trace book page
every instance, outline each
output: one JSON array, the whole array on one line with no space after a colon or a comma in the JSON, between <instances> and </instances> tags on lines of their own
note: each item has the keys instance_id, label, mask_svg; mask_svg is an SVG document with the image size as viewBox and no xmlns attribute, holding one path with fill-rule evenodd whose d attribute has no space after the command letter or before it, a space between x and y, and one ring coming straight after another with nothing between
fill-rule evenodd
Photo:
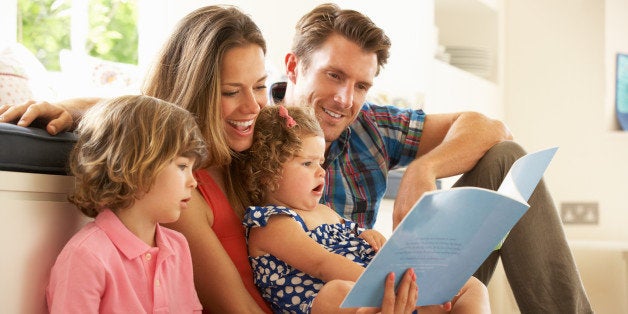
<instances>
[{"instance_id":1,"label":"book page","mask_svg":"<svg viewBox=\"0 0 628 314\"><path fill-rule=\"evenodd\" d=\"M527 202L543 175L547 167L558 149L557 147L553 147L533 153L527 155L515 161L497 191L500 193L522 201Z\"/></svg>"}]
</instances>

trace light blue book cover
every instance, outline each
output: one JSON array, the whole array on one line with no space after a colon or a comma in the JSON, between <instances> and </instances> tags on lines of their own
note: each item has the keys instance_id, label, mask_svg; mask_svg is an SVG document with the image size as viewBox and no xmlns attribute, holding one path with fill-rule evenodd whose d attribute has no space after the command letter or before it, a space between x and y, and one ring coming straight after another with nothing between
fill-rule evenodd
<instances>
[{"instance_id":1,"label":"light blue book cover","mask_svg":"<svg viewBox=\"0 0 628 314\"><path fill-rule=\"evenodd\" d=\"M461 187L425 193L406 216L360 277L340 307L379 307L382 302L385 278L388 272L394 271L397 285L406 269L414 268L419 288L418 306L442 304L452 299L455 295L526 211L529 207L527 201L541 179L557 149L556 147L523 156L515 162L497 191L473 187Z\"/></svg>"}]
</instances>

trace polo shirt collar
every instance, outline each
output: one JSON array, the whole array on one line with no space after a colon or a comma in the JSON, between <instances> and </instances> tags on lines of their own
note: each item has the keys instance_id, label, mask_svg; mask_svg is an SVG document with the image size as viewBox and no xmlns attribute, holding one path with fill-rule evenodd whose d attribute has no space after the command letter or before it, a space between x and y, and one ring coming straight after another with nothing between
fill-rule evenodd
<instances>
[{"instance_id":1,"label":"polo shirt collar","mask_svg":"<svg viewBox=\"0 0 628 314\"><path fill-rule=\"evenodd\" d=\"M106 209L97 215L94 223L105 232L112 242L125 257L130 260L134 259L138 257L151 249L151 247L130 231L112 211L108 209ZM157 225L155 234L156 244L159 249L160 257L165 257L174 253L170 243L162 234L161 226Z\"/></svg>"}]
</instances>

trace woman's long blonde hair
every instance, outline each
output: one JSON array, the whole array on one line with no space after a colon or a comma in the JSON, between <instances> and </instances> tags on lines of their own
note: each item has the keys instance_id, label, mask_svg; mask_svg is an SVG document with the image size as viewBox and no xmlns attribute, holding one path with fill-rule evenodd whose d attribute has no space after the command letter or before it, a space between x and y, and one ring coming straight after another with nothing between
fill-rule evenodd
<instances>
[{"instance_id":1,"label":"woman's long blonde hair","mask_svg":"<svg viewBox=\"0 0 628 314\"><path fill-rule=\"evenodd\" d=\"M221 106L221 66L226 52L233 48L253 44L259 46L266 54L266 43L259 28L250 17L234 6L221 5L202 7L190 13L179 22L172 35L163 47L157 60L148 76L143 89L144 94L156 97L179 105L196 115L199 127L209 146L209 156L204 167L224 167L226 191L230 203L239 215L243 213L242 199L246 197L239 185L234 185L229 168L236 153L229 148L224 129Z\"/></svg>"}]
</instances>

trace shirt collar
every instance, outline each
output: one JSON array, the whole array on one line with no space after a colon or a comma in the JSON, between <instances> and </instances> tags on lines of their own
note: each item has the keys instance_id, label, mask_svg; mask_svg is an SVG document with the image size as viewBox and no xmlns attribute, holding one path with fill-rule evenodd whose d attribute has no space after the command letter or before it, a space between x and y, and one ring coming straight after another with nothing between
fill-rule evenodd
<instances>
[{"instance_id":1,"label":"shirt collar","mask_svg":"<svg viewBox=\"0 0 628 314\"><path fill-rule=\"evenodd\" d=\"M110 209L106 209L97 215L95 221L96 225L104 231L114 244L125 256L129 260L134 259L138 257L151 249L149 245L144 242L129 230L115 214ZM155 237L157 247L159 248L160 256L165 257L173 252L171 245L167 239L163 234L162 227L157 224Z\"/></svg>"},{"instance_id":2,"label":"shirt collar","mask_svg":"<svg viewBox=\"0 0 628 314\"><path fill-rule=\"evenodd\" d=\"M341 155L346 153L348 149L348 144L351 133L351 128L347 128L346 130L342 132L338 139L334 140L331 144L327 153L323 167L325 169L336 159Z\"/></svg>"}]
</instances>

